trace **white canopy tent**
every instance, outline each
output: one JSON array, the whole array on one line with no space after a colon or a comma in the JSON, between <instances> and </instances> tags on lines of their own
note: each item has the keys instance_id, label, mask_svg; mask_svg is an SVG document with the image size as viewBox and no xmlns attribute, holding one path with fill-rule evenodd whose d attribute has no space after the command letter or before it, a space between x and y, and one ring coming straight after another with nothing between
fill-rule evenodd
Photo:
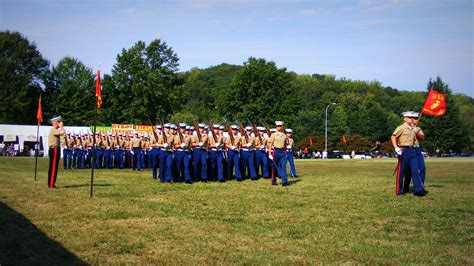
<instances>
[{"instance_id":1,"label":"white canopy tent","mask_svg":"<svg viewBox=\"0 0 474 266\"><path fill-rule=\"evenodd\" d=\"M23 151L25 142L37 142L37 125L20 125L4 124L0 124L0 136L3 136L4 142L18 142L19 152ZM47 156L47 150L48 146L47 139L49 131L51 128L51 126L39 126L39 132L40 142L43 144L39 146L45 149L44 156ZM65 126L65 131L72 134L79 133L83 134L90 133L90 127L83 127Z\"/></svg>"}]
</instances>

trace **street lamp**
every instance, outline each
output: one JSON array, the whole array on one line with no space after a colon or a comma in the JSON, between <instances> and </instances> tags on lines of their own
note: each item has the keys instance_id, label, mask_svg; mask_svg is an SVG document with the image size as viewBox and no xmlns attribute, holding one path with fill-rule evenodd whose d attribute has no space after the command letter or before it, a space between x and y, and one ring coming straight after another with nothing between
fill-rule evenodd
<instances>
[{"instance_id":1,"label":"street lamp","mask_svg":"<svg viewBox=\"0 0 474 266\"><path fill-rule=\"evenodd\" d=\"M328 108L332 105L336 105L336 103L332 103L328 104L328 105L325 110L325 148L323 158L327 158L327 124L328 118L327 120L328 114Z\"/></svg>"}]
</instances>

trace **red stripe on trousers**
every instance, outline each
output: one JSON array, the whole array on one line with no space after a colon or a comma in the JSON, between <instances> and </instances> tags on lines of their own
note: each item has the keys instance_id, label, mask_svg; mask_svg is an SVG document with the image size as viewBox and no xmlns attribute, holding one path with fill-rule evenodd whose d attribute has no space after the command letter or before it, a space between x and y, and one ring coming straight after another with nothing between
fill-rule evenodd
<instances>
[{"instance_id":1,"label":"red stripe on trousers","mask_svg":"<svg viewBox=\"0 0 474 266\"><path fill-rule=\"evenodd\" d=\"M399 188L400 178L400 172L401 160L401 156L398 161L397 173L396 184L396 194L399 195L400 187Z\"/></svg>"},{"instance_id":2,"label":"red stripe on trousers","mask_svg":"<svg viewBox=\"0 0 474 266\"><path fill-rule=\"evenodd\" d=\"M53 158L52 173L50 183L50 188L52 188L54 183L56 172L55 170L56 166L56 162L57 152L58 148L53 148L54 152L53 153Z\"/></svg>"}]
</instances>

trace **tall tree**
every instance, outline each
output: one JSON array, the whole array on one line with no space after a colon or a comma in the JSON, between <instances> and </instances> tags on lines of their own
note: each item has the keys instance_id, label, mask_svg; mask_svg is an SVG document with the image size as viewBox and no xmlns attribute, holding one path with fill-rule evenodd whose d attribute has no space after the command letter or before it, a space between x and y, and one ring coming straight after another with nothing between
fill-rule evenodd
<instances>
[{"instance_id":1,"label":"tall tree","mask_svg":"<svg viewBox=\"0 0 474 266\"><path fill-rule=\"evenodd\" d=\"M183 102L183 93L179 84L181 83L177 75L179 58L173 50L164 42L159 39L155 39L148 46L142 41L137 42L133 47L127 50L123 49L121 53L117 57L117 63L113 66L112 73L110 80L104 80L104 95L112 95L108 98L104 96L104 111L107 107L105 118L108 123L154 123L161 119L165 119L170 117L172 113L180 109Z\"/></svg>"},{"instance_id":2,"label":"tall tree","mask_svg":"<svg viewBox=\"0 0 474 266\"><path fill-rule=\"evenodd\" d=\"M36 117L35 116L38 98L42 88L44 75L48 70L49 62L43 58L34 43L30 43L28 39L17 32L3 31L0 34L0 99L2 99L2 104L0 104L0 123L29 124L35 124ZM49 103L43 102L45 108Z\"/></svg>"},{"instance_id":3,"label":"tall tree","mask_svg":"<svg viewBox=\"0 0 474 266\"><path fill-rule=\"evenodd\" d=\"M57 65L52 69L51 74L45 82L46 86L46 98L48 102L55 103L49 105L48 112L62 115L67 124L80 126L87 125L91 125L93 121L94 111L94 75L91 69L87 68L84 64L77 59L70 57L65 57L59 61Z\"/></svg>"},{"instance_id":4,"label":"tall tree","mask_svg":"<svg viewBox=\"0 0 474 266\"><path fill-rule=\"evenodd\" d=\"M268 62L264 59L259 59L251 57L248 60L233 79L227 90L223 91L217 100L218 112L224 116L237 118L245 121L247 117L263 119L268 122L277 119L282 119L287 121L290 126L295 121L294 116L298 107L298 98L291 86L296 75L290 73L284 68L277 68L274 62Z\"/></svg>"},{"instance_id":5,"label":"tall tree","mask_svg":"<svg viewBox=\"0 0 474 266\"><path fill-rule=\"evenodd\" d=\"M439 148L444 152L460 152L469 146L469 138L467 130L460 121L459 108L455 103L448 85L444 83L439 76L434 81L430 79L427 86L427 90L433 89L446 95L446 105L447 107L446 114L442 116L438 116L434 117L429 115L423 115L420 122L426 136L426 140L422 144L424 148L432 152Z\"/></svg>"}]
</instances>

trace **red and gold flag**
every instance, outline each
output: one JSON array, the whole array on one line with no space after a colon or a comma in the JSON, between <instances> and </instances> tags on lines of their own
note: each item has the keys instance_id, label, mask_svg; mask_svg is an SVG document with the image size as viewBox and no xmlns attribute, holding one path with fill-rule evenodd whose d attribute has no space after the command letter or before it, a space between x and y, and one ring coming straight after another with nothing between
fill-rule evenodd
<instances>
[{"instance_id":1,"label":"red and gold flag","mask_svg":"<svg viewBox=\"0 0 474 266\"><path fill-rule=\"evenodd\" d=\"M309 145L312 146L313 144L312 138L310 136L309 138Z\"/></svg>"},{"instance_id":2,"label":"red and gold flag","mask_svg":"<svg viewBox=\"0 0 474 266\"><path fill-rule=\"evenodd\" d=\"M440 93L432 89L430 89L428 96L424 104L422 109L422 113L431 115L436 116L443 115L446 113L446 109L445 94Z\"/></svg>"},{"instance_id":3,"label":"red and gold flag","mask_svg":"<svg viewBox=\"0 0 474 266\"><path fill-rule=\"evenodd\" d=\"M39 126L42 123L43 119L42 109L41 104L41 95L40 95L38 103L37 116L37 122Z\"/></svg>"},{"instance_id":4,"label":"red and gold flag","mask_svg":"<svg viewBox=\"0 0 474 266\"><path fill-rule=\"evenodd\" d=\"M97 109L100 109L102 102L101 88L100 81L100 69L97 70L96 86L96 90L95 95L97 99Z\"/></svg>"},{"instance_id":5,"label":"red and gold flag","mask_svg":"<svg viewBox=\"0 0 474 266\"><path fill-rule=\"evenodd\" d=\"M343 135L342 138L342 143L345 144L347 143L345 135Z\"/></svg>"}]
</instances>

